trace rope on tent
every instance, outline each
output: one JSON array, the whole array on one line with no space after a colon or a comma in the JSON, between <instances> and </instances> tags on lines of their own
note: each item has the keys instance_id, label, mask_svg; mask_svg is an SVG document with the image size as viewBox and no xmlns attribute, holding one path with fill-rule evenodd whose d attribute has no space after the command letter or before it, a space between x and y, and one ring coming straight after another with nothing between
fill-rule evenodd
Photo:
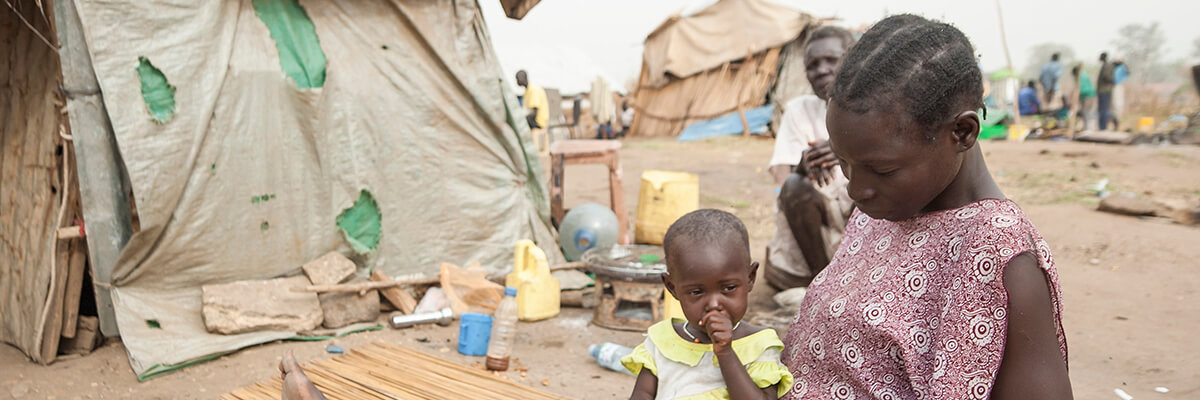
<instances>
[{"instance_id":1,"label":"rope on tent","mask_svg":"<svg viewBox=\"0 0 1200 400\"><path fill-rule=\"evenodd\" d=\"M45 44L57 53L58 48L49 41L40 31L33 27L31 23L27 20L21 12L17 10L10 0L4 0L7 5L17 16L24 24L27 27ZM44 12L42 17L45 17ZM42 7L38 4L40 9Z\"/></svg>"}]
</instances>

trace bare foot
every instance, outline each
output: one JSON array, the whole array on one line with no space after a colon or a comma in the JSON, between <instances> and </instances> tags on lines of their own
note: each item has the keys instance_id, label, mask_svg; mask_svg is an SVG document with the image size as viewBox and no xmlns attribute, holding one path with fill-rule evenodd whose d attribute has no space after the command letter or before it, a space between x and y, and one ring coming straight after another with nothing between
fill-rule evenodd
<instances>
[{"instance_id":1,"label":"bare foot","mask_svg":"<svg viewBox=\"0 0 1200 400\"><path fill-rule=\"evenodd\" d=\"M326 398L317 390L313 384L307 377L295 359L292 350L288 352L281 361L279 367L283 378L282 395L282 400L325 400Z\"/></svg>"}]
</instances>

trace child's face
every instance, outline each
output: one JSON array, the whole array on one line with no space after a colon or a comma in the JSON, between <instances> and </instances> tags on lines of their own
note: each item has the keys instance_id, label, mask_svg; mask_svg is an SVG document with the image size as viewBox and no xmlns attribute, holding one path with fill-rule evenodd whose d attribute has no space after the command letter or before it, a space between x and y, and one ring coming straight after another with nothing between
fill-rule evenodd
<instances>
[{"instance_id":1,"label":"child's face","mask_svg":"<svg viewBox=\"0 0 1200 400\"><path fill-rule=\"evenodd\" d=\"M668 273L664 275L664 283L673 296L680 301L685 316L692 325L699 326L702 319L709 313L721 313L735 324L743 318L747 309L748 295L752 288L756 277L757 265L751 263L747 247L730 243L722 245L705 245L686 243L678 246L667 255Z\"/></svg>"},{"instance_id":2,"label":"child's face","mask_svg":"<svg viewBox=\"0 0 1200 400\"><path fill-rule=\"evenodd\" d=\"M839 108L835 102L830 102L827 114L827 124L832 149L839 159L844 173L849 180L848 192L858 209L873 218L897 221L909 218L919 213L937 198L955 179L962 165L965 148L958 137L952 133L954 124L947 125L948 132L939 132L932 143L925 139L926 129L913 121L909 115L895 107L891 110L871 110L862 114Z\"/></svg>"}]
</instances>

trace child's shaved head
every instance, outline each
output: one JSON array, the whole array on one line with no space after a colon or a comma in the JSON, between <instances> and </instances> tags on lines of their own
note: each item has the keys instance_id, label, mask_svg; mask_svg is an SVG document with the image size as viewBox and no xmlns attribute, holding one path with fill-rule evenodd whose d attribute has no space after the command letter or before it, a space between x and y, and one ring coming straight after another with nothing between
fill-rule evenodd
<instances>
[{"instance_id":1,"label":"child's shaved head","mask_svg":"<svg viewBox=\"0 0 1200 400\"><path fill-rule=\"evenodd\" d=\"M713 209L701 209L687 214L680 218L670 226L663 239L664 253L669 259L673 252L682 249L681 245L694 246L727 246L733 244L739 245L746 249L748 255L749 245L747 229L737 217L727 212Z\"/></svg>"}]
</instances>

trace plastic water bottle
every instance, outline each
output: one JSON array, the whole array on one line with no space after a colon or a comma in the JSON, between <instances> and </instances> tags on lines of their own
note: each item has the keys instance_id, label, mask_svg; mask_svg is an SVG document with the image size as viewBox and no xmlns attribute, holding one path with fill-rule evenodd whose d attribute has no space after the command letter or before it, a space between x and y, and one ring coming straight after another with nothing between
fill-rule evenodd
<instances>
[{"instance_id":1,"label":"plastic water bottle","mask_svg":"<svg viewBox=\"0 0 1200 400\"><path fill-rule=\"evenodd\" d=\"M486 365L487 369L497 371L506 371L508 367L518 318L518 306L516 301L517 289L513 287L505 287L505 296L498 306L495 312L491 335L487 350Z\"/></svg>"},{"instance_id":2,"label":"plastic water bottle","mask_svg":"<svg viewBox=\"0 0 1200 400\"><path fill-rule=\"evenodd\" d=\"M589 346L589 353L595 358L597 363L604 368L632 375L621 363L622 358L632 353L634 349L616 344L607 342L597 345L594 344Z\"/></svg>"}]
</instances>

